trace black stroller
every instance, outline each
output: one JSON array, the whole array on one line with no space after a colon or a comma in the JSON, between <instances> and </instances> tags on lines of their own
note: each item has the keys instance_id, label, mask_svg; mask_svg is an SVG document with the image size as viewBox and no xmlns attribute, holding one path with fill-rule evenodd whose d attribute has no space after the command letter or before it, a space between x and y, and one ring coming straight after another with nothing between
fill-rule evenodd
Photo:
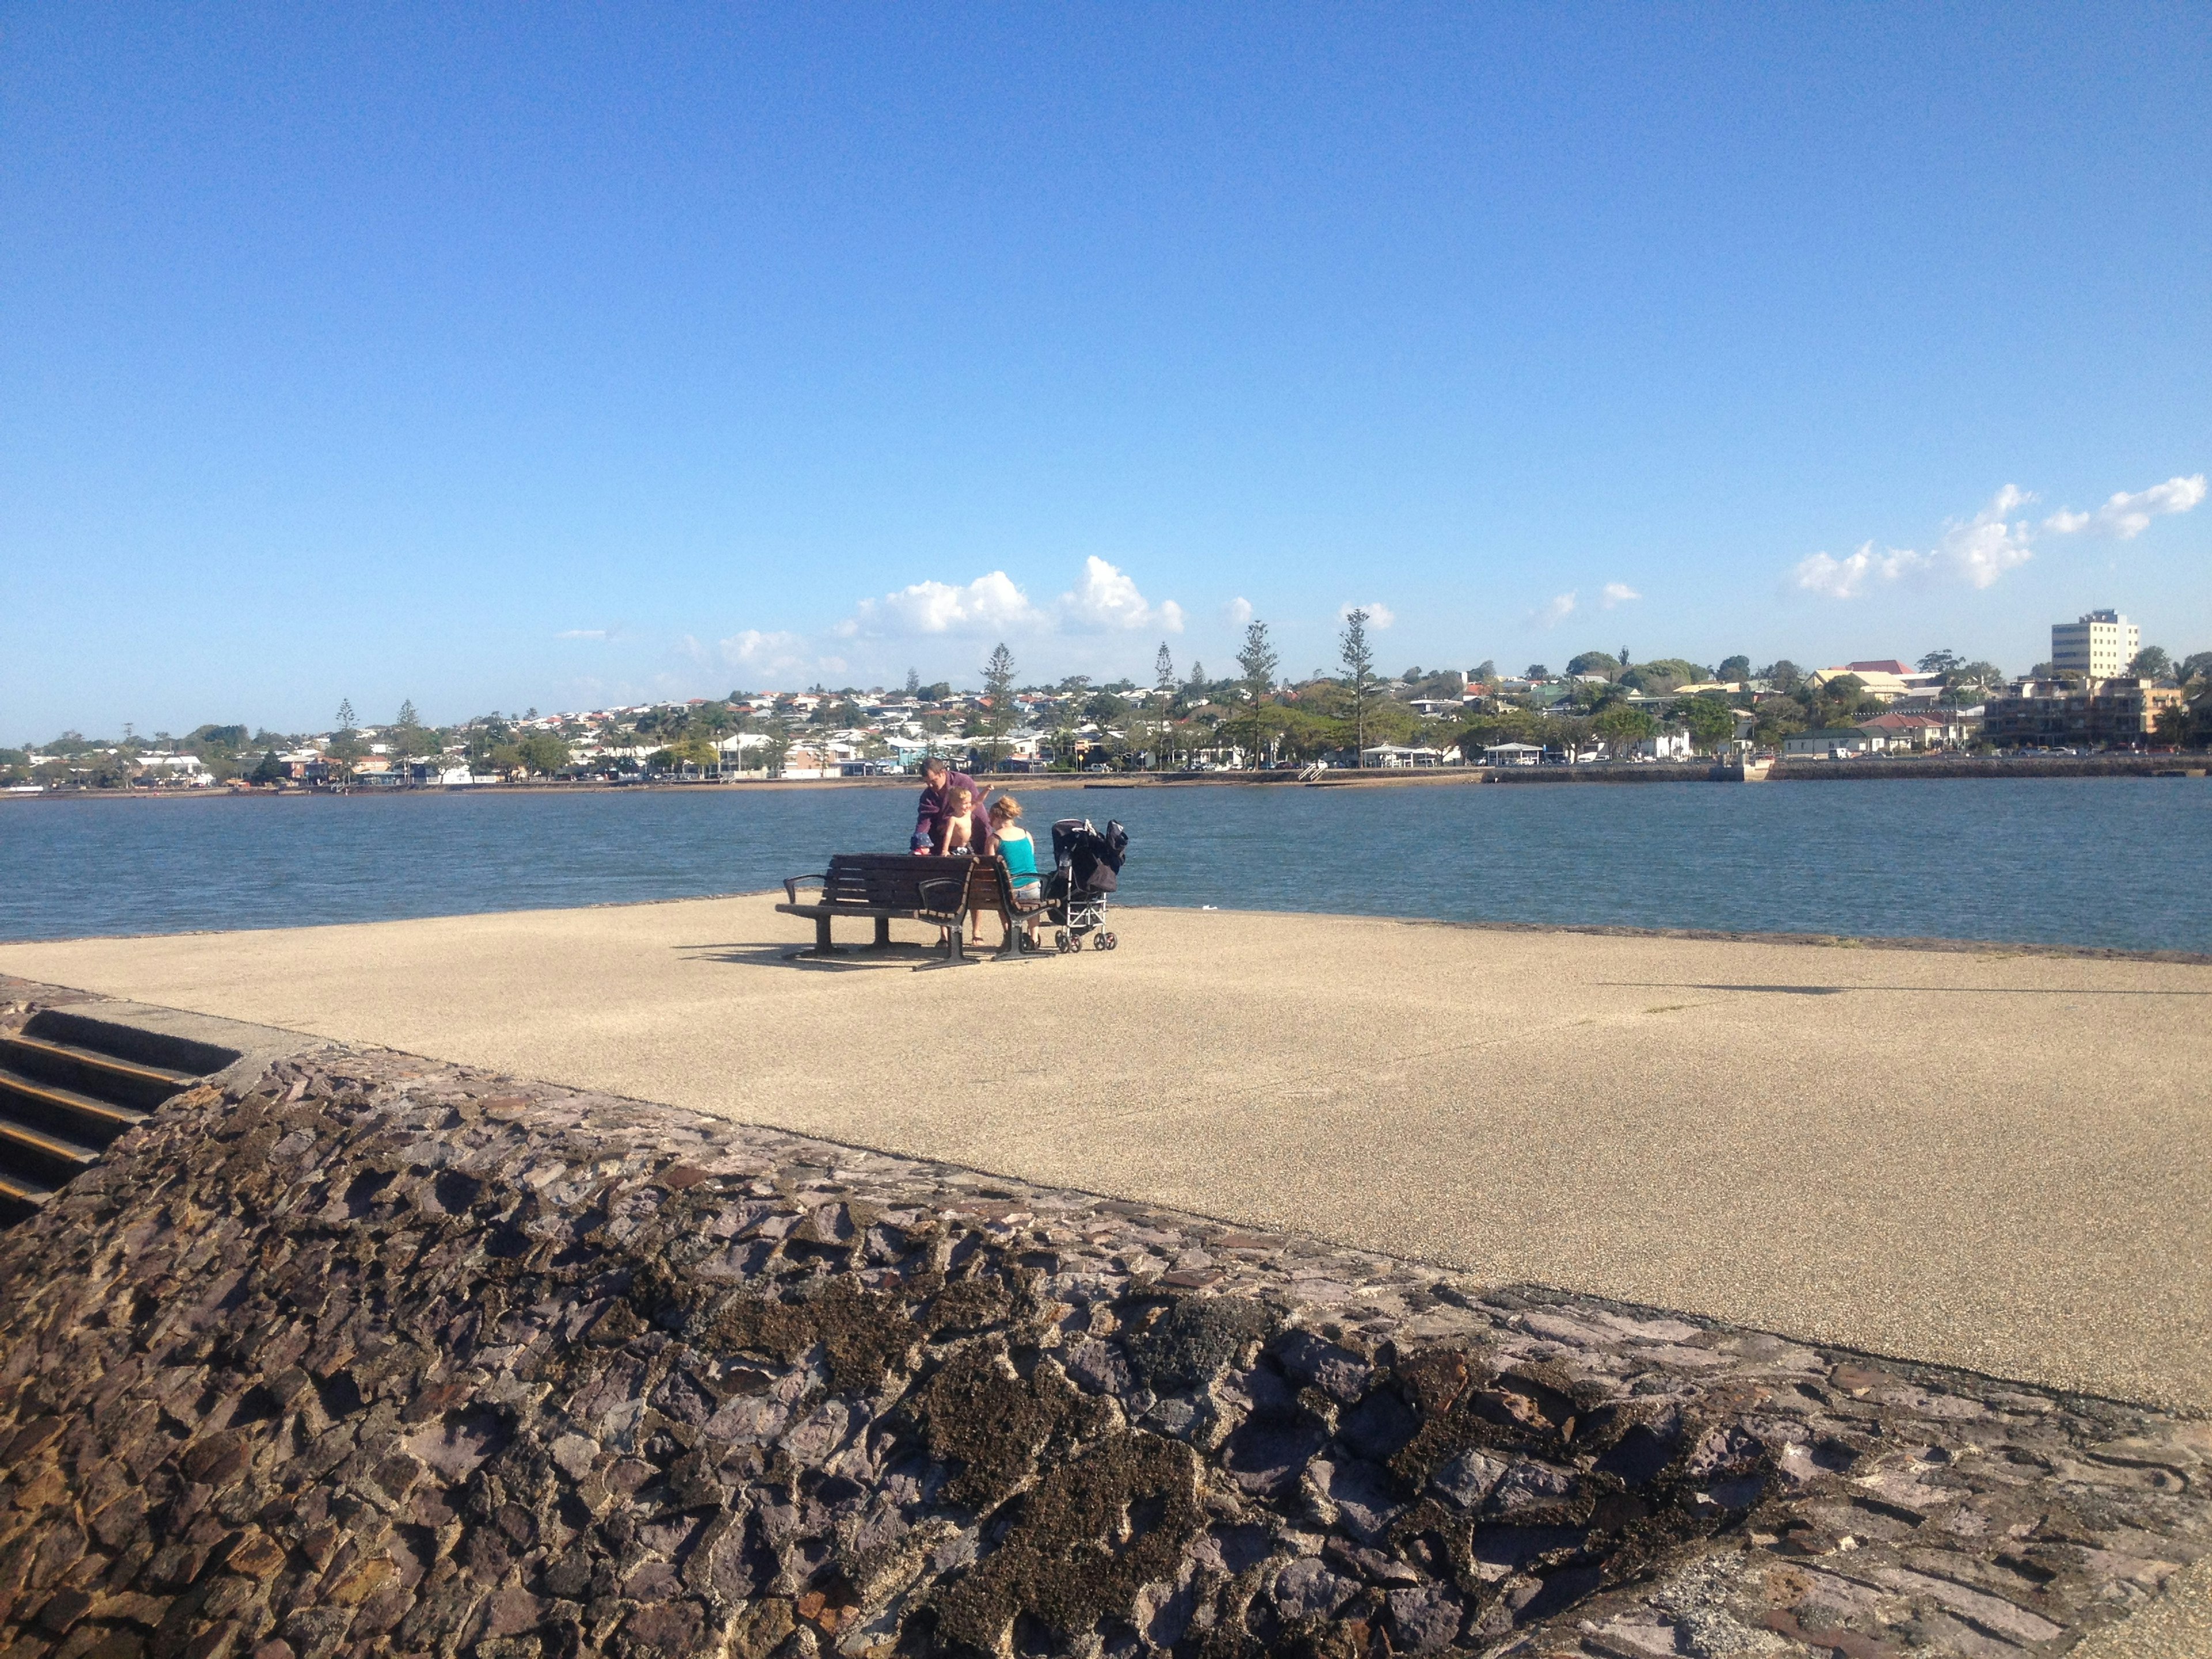
<instances>
[{"instance_id":1,"label":"black stroller","mask_svg":"<svg viewBox=\"0 0 2212 1659\"><path fill-rule=\"evenodd\" d=\"M1080 951L1087 934L1096 950L1113 950L1119 944L1116 933L1104 927L1108 896L1115 891L1128 841L1127 830L1117 821L1109 820L1103 834L1087 820L1073 818L1054 823L1052 834L1055 867L1045 880L1043 889L1047 917L1056 927L1055 945L1060 951Z\"/></svg>"}]
</instances>

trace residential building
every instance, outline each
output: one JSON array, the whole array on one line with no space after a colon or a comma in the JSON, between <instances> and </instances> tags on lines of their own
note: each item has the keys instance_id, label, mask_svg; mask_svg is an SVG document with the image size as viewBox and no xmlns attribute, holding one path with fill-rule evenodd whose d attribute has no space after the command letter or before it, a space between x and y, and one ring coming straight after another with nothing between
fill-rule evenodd
<instances>
[{"instance_id":1,"label":"residential building","mask_svg":"<svg viewBox=\"0 0 2212 1659\"><path fill-rule=\"evenodd\" d=\"M2161 686L2148 678L2111 678L2084 682L2070 680L2022 680L1984 704L1983 736L1994 747L2140 746L2155 736L2158 716L2184 701L2179 688Z\"/></svg>"},{"instance_id":2,"label":"residential building","mask_svg":"<svg viewBox=\"0 0 2212 1659\"><path fill-rule=\"evenodd\" d=\"M141 754L137 758L139 766L150 776L159 776L165 774L172 777L180 777L196 785L204 785L211 781L206 773L200 757L189 754L154 751Z\"/></svg>"},{"instance_id":3,"label":"residential building","mask_svg":"<svg viewBox=\"0 0 2212 1659\"><path fill-rule=\"evenodd\" d=\"M1783 752L1784 758L1833 759L1863 757L1887 746L1886 739L1857 726L1819 728L1788 736L1784 739Z\"/></svg>"},{"instance_id":4,"label":"residential building","mask_svg":"<svg viewBox=\"0 0 2212 1659\"><path fill-rule=\"evenodd\" d=\"M1889 750L1922 750L1960 746L1967 740L1967 723L1955 714L1948 714L1892 711L1856 723L1856 727L1880 739L1881 746Z\"/></svg>"},{"instance_id":5,"label":"residential building","mask_svg":"<svg viewBox=\"0 0 2212 1659\"><path fill-rule=\"evenodd\" d=\"M2117 678L2127 671L2140 649L2140 629L2114 610L2099 610L2085 614L2075 623L2053 624L2051 630L2051 665L2058 672L2080 674L2094 681Z\"/></svg>"},{"instance_id":6,"label":"residential building","mask_svg":"<svg viewBox=\"0 0 2212 1659\"><path fill-rule=\"evenodd\" d=\"M1816 670L1807 677L1808 683L1818 688L1848 674L1859 681L1866 693L1889 705L1903 701L1929 702L1943 690L1943 676L1939 673L1920 673L1892 659L1877 661L1856 662Z\"/></svg>"},{"instance_id":7,"label":"residential building","mask_svg":"<svg viewBox=\"0 0 2212 1659\"><path fill-rule=\"evenodd\" d=\"M1629 757L1645 760L1687 760L1692 757L1692 741L1686 730L1662 731L1635 743Z\"/></svg>"}]
</instances>

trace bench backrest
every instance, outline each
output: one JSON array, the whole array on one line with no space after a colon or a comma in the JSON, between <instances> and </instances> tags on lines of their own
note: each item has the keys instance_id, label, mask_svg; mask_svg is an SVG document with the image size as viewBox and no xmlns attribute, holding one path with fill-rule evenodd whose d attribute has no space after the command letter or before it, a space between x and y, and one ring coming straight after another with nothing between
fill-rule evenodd
<instances>
[{"instance_id":1,"label":"bench backrest","mask_svg":"<svg viewBox=\"0 0 2212 1659\"><path fill-rule=\"evenodd\" d=\"M826 901L894 909L944 911L955 908L954 900L976 872L977 858L888 854L833 854L825 874L823 892Z\"/></svg>"}]
</instances>

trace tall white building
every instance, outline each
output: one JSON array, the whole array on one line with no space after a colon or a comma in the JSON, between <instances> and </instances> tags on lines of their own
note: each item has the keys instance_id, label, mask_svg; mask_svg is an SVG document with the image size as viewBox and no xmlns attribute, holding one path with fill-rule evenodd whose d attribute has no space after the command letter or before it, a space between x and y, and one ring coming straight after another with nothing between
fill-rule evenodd
<instances>
[{"instance_id":1,"label":"tall white building","mask_svg":"<svg viewBox=\"0 0 2212 1659\"><path fill-rule=\"evenodd\" d=\"M2051 663L2057 671L2081 673L2094 680L2123 676L2140 649L2140 629L2113 610L2101 610L2085 614L2077 623L2053 624Z\"/></svg>"}]
</instances>

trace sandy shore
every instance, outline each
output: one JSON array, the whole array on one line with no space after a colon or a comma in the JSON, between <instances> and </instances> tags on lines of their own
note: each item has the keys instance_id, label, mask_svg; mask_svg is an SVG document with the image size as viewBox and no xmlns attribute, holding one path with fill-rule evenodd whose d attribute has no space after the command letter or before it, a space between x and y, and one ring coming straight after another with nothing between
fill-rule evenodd
<instances>
[{"instance_id":1,"label":"sandy shore","mask_svg":"<svg viewBox=\"0 0 2212 1659\"><path fill-rule=\"evenodd\" d=\"M1706 1314L1828 1342L2124 1397L2212 1410L2212 1175L2206 1164L2212 967L2184 963L1491 930L1368 919L1123 909L1117 953L940 972L785 960L808 930L759 896L296 930L0 946L0 971L698 1109L842 1140L1281 1228L1473 1271Z\"/></svg>"}]
</instances>

